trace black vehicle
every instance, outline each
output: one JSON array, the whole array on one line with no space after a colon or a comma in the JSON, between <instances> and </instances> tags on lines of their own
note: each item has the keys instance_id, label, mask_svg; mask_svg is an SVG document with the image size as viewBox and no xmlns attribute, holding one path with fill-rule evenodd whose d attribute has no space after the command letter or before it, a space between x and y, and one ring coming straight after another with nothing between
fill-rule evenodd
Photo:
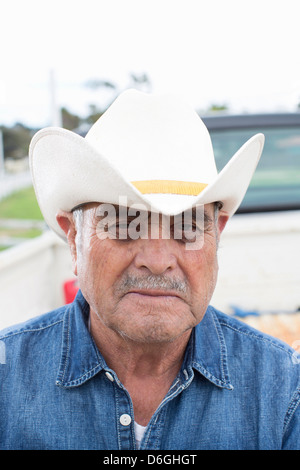
<instances>
[{"instance_id":1,"label":"black vehicle","mask_svg":"<svg viewBox=\"0 0 300 470\"><path fill-rule=\"evenodd\" d=\"M288 114L265 114L232 116L234 115L210 116L202 117L211 135L218 171L220 171L234 154L250 137L259 132L265 134L266 141L262 156L242 204L237 212L241 213L275 211L300 210L300 113L290 113Z\"/></svg>"}]
</instances>

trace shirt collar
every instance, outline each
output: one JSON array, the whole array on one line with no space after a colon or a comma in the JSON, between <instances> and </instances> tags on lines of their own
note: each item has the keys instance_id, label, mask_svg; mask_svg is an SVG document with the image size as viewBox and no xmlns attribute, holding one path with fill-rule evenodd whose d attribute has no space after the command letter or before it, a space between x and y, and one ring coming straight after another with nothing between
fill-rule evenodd
<instances>
[{"instance_id":1,"label":"shirt collar","mask_svg":"<svg viewBox=\"0 0 300 470\"><path fill-rule=\"evenodd\" d=\"M209 306L201 322L196 327L194 330L193 341L193 346L192 367L198 371L212 383L221 388L225 388L229 390L233 390L233 386L231 383L229 373L227 351L225 340L221 326L215 310L213 307Z\"/></svg>"},{"instance_id":2,"label":"shirt collar","mask_svg":"<svg viewBox=\"0 0 300 470\"><path fill-rule=\"evenodd\" d=\"M63 325L63 336L61 357L56 384L63 387L74 387L79 386L94 376L103 369L110 370L106 364L95 343L88 329L89 307L80 290L79 290L73 303L66 307ZM225 340L216 313L212 307L208 307L206 314L200 323L194 330L188 345L182 369L195 369L207 379L218 387L229 389L233 389L229 376L227 362L227 354Z\"/></svg>"},{"instance_id":3,"label":"shirt collar","mask_svg":"<svg viewBox=\"0 0 300 470\"><path fill-rule=\"evenodd\" d=\"M75 387L82 384L95 375L106 366L105 362L91 336L88 328L89 310L89 306L82 294L79 290L73 303L67 306L65 313L63 324L62 352L56 384L65 387Z\"/></svg>"}]
</instances>

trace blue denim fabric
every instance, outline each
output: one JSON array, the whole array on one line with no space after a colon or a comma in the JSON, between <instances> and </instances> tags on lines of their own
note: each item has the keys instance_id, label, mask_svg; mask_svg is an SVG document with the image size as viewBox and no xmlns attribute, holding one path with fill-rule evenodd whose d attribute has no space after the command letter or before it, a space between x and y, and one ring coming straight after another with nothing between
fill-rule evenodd
<instances>
[{"instance_id":1,"label":"blue denim fabric","mask_svg":"<svg viewBox=\"0 0 300 470\"><path fill-rule=\"evenodd\" d=\"M293 360L293 351L286 345L251 328L239 321L209 307L203 320L193 331L186 352L181 371L164 399L150 420L140 449L163 450L236 449L300 449L299 402L300 398L298 361ZM15 327L4 330L0 336L1 344L5 344L5 363L0 363L1 398L0 403L0 449L91 449L122 450L135 449L133 407L129 394L120 382L114 371L107 366L88 331L89 307L79 290L74 303ZM125 424L121 417L125 414L131 417Z\"/></svg>"}]
</instances>

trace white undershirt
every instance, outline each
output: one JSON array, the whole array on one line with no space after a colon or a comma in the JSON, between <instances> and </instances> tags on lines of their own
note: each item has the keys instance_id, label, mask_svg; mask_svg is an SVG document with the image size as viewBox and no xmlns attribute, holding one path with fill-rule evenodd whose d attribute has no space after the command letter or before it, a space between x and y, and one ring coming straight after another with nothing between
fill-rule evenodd
<instances>
[{"instance_id":1,"label":"white undershirt","mask_svg":"<svg viewBox=\"0 0 300 470\"><path fill-rule=\"evenodd\" d=\"M146 430L146 426L142 426L135 422L134 423L134 427L137 450L138 449L140 448L140 443Z\"/></svg>"}]
</instances>

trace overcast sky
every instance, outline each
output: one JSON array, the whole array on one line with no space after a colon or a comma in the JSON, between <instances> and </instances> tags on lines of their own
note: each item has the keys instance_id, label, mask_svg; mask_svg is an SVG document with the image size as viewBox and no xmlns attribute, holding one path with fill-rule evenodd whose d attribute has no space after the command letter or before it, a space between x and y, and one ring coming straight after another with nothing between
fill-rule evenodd
<instances>
[{"instance_id":1,"label":"overcast sky","mask_svg":"<svg viewBox=\"0 0 300 470\"><path fill-rule=\"evenodd\" d=\"M121 91L130 85L130 73L139 74L146 73L151 81L151 91L155 93L169 92L178 94L198 109L205 110L213 103L226 104L232 112L295 111L300 100L300 30L299 23L300 13L299 0L79 0L0 0L1 71L0 76L0 124L11 124L17 120L39 128L51 124L49 85L50 70L54 70L56 81L56 96L58 104L82 115L87 115L91 102L101 106L110 96L90 90L82 85L89 79L101 79L113 81Z\"/></svg>"}]
</instances>

